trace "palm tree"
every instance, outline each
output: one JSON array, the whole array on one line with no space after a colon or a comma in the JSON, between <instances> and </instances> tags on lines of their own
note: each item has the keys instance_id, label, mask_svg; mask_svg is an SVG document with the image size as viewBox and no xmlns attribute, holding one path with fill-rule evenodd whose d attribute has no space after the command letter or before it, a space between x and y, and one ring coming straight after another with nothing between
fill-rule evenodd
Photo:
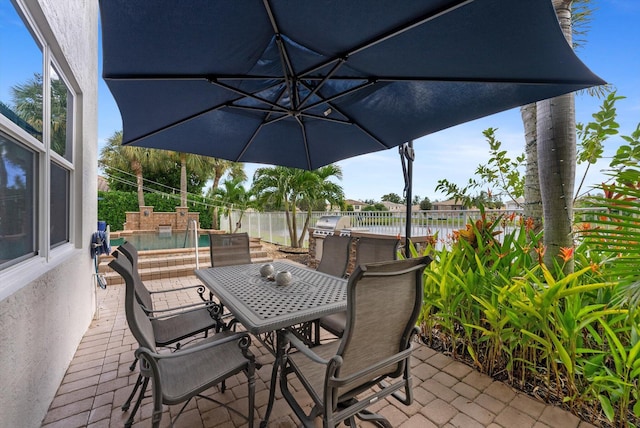
<instances>
[{"instance_id":1,"label":"palm tree","mask_svg":"<svg viewBox=\"0 0 640 428\"><path fill-rule=\"evenodd\" d=\"M43 131L43 81L42 74L38 73L34 73L34 77L23 84L18 84L12 87L12 100L15 106L15 110L18 116L23 119L39 132ZM67 139L66 135L67 109L68 90L64 82L60 79L51 79L51 146L54 151L62 156L65 156ZM42 140L41 134L35 136Z\"/></svg>"},{"instance_id":2,"label":"palm tree","mask_svg":"<svg viewBox=\"0 0 640 428\"><path fill-rule=\"evenodd\" d=\"M533 222L533 232L538 233L542 228L543 220L542 199L540 193L540 186L538 168L537 127L537 114L536 103L531 103L520 108L524 129L526 164L524 194L524 205L523 209L525 218L530 218Z\"/></svg>"},{"instance_id":3,"label":"palm tree","mask_svg":"<svg viewBox=\"0 0 640 428\"><path fill-rule=\"evenodd\" d=\"M195 171L199 176L210 176L209 161L209 157L192 154L188 154L183 152L169 152L172 158L176 159L180 165L180 207L187 207L187 199L188 189L187 178L188 176L187 171Z\"/></svg>"},{"instance_id":4,"label":"palm tree","mask_svg":"<svg viewBox=\"0 0 640 428\"><path fill-rule=\"evenodd\" d=\"M293 177L298 170L291 168L281 166L260 168L254 172L252 189L258 197L259 205L263 206L267 204L283 208L284 210L292 246L297 245L295 226L296 200L294 196L293 185ZM293 223L291 219L291 209L293 209Z\"/></svg>"},{"instance_id":5,"label":"palm tree","mask_svg":"<svg viewBox=\"0 0 640 428\"><path fill-rule=\"evenodd\" d=\"M539 177L538 136L537 132L538 118L537 103L532 103L521 107L521 115L524 127L526 165L524 195L524 216L533 220L535 233L543 228L543 207ZM590 0L561 1L555 0L554 5L558 6L555 10L562 10L566 16L568 3L571 8L570 13L571 24L567 40L574 43L577 47L585 41L581 38L586 34L591 15ZM566 37L568 29L563 27ZM548 168L543 163L542 168ZM564 20L565 27L568 22ZM546 173L546 169L542 170Z\"/></svg>"},{"instance_id":6,"label":"palm tree","mask_svg":"<svg viewBox=\"0 0 640 428\"><path fill-rule=\"evenodd\" d=\"M210 176L213 181L210 192L214 192L218 189L221 178L227 173L232 179L238 178L241 182L247 179L243 164L222 159L207 157L203 166L211 172ZM213 216L212 214L213 223L212 227L215 229L219 229L218 220L218 209L216 205L213 210Z\"/></svg>"},{"instance_id":7,"label":"palm tree","mask_svg":"<svg viewBox=\"0 0 640 428\"><path fill-rule=\"evenodd\" d=\"M143 172L143 168L153 168L167 161L168 154L164 151L131 146L122 146L122 131L116 131L112 136L107 139L107 145L102 149L99 161L99 165L108 171L111 168L122 170L130 170L136 177L136 182L139 210L145 205L144 195Z\"/></svg>"},{"instance_id":8,"label":"palm tree","mask_svg":"<svg viewBox=\"0 0 640 428\"><path fill-rule=\"evenodd\" d=\"M342 173L339 167L332 165L312 171L307 171L293 168L278 166L271 168L259 168L254 175L253 188L262 204L271 204L284 208L285 216L292 247L301 247L308 226L309 216L307 218L301 234L298 234L297 219L298 204L306 203L310 211L314 204L320 201L340 201L343 197L342 189L327 179L333 176L340 178Z\"/></svg>"},{"instance_id":9,"label":"palm tree","mask_svg":"<svg viewBox=\"0 0 640 428\"><path fill-rule=\"evenodd\" d=\"M315 179L309 178L307 183L313 185L307 185L302 188L301 200L307 204L307 214L300 237L298 239L298 247L302 247L303 243L310 221L313 208L319 205L323 205L328 202L332 205L341 205L344 199L344 192L341 186L331 181L330 178L333 177L342 180L342 169L337 165L331 164L309 172L315 176Z\"/></svg>"},{"instance_id":10,"label":"palm tree","mask_svg":"<svg viewBox=\"0 0 640 428\"><path fill-rule=\"evenodd\" d=\"M253 195L252 191L247 191L243 185L244 180L236 177L223 181L222 186L214 190L210 190L209 196L218 201L223 208L223 213L228 217L229 225L229 233L235 233L240 228L243 215L247 208L251 207L254 204L252 199ZM231 212L235 209L240 210L240 215L234 229L231 222Z\"/></svg>"},{"instance_id":11,"label":"palm tree","mask_svg":"<svg viewBox=\"0 0 640 428\"><path fill-rule=\"evenodd\" d=\"M42 74L38 73L34 73L34 77L23 84L18 84L12 87L12 100L15 107L15 112L20 118L24 120L35 129L41 133L43 129L43 91ZM42 141L42 134L38 134L37 138Z\"/></svg>"},{"instance_id":12,"label":"palm tree","mask_svg":"<svg viewBox=\"0 0 640 428\"><path fill-rule=\"evenodd\" d=\"M562 247L573 247L573 198L575 182L576 156L575 95L571 93L537 102L537 136L539 171L544 171L539 177L541 198L543 202L544 230L544 241L546 248L544 260L547 266L552 266ZM572 44L571 19L571 0L554 0L553 2L562 30L569 44ZM572 260L564 266L567 272L574 270Z\"/></svg>"}]
</instances>

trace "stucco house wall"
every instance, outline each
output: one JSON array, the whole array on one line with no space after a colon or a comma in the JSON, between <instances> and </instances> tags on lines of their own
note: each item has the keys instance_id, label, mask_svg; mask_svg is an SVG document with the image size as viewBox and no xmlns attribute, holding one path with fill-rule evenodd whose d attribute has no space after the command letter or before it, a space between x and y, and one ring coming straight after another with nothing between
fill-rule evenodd
<instances>
[{"instance_id":1,"label":"stucco house wall","mask_svg":"<svg viewBox=\"0 0 640 428\"><path fill-rule=\"evenodd\" d=\"M92 260L90 256L90 239L97 226L97 135L98 39L98 2L83 0L15 0L18 6L39 30L57 61L60 69L71 82L77 115L74 121L74 170L70 178L70 218L69 243L52 249L45 257L38 255L0 271L0 374L0 425L8 427L34 427L40 425L80 341L92 319L96 308L96 288L92 274ZM1 61L12 61L10 57Z\"/></svg>"}]
</instances>

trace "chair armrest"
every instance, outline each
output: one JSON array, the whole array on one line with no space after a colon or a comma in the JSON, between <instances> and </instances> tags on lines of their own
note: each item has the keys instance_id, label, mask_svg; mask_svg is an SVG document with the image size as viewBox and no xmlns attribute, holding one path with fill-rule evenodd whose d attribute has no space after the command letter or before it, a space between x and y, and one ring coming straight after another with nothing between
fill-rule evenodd
<instances>
[{"instance_id":1,"label":"chair armrest","mask_svg":"<svg viewBox=\"0 0 640 428\"><path fill-rule=\"evenodd\" d=\"M182 287L170 288L159 290L151 291L150 289L149 293L153 295L154 294L167 293L172 292L181 291L194 288L197 289L202 287L204 292L204 286L202 285L193 285L191 286L186 286Z\"/></svg>"},{"instance_id":2,"label":"chair armrest","mask_svg":"<svg viewBox=\"0 0 640 428\"><path fill-rule=\"evenodd\" d=\"M149 356L155 360L159 360L173 358L180 358L187 355L199 352L203 350L230 342L238 341L240 348L247 351L251 359L254 358L252 353L247 350L251 342L251 338L249 334L245 332L239 332L220 339L196 344L187 348L182 348L173 352L160 354L152 351L149 348L143 347L138 348L135 352L135 356L138 357L143 354Z\"/></svg>"},{"instance_id":3,"label":"chair armrest","mask_svg":"<svg viewBox=\"0 0 640 428\"><path fill-rule=\"evenodd\" d=\"M292 332L287 331L283 333L286 340L301 353L313 361L320 364L327 365L330 363L330 360L323 359L314 352L301 340Z\"/></svg>"},{"instance_id":4,"label":"chair armrest","mask_svg":"<svg viewBox=\"0 0 640 428\"><path fill-rule=\"evenodd\" d=\"M151 311L143 307L143 309L150 319L159 319L166 318L181 314L198 311L203 309L207 309L213 314L215 314L219 306L220 305L214 302L202 302L198 303L175 307L164 309L155 309Z\"/></svg>"}]
</instances>

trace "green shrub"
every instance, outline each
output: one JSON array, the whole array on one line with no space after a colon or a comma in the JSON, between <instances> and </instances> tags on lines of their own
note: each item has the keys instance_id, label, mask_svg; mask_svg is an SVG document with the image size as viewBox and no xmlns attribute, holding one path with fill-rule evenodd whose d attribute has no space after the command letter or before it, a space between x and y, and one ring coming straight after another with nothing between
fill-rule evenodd
<instances>
[{"instance_id":1,"label":"green shrub","mask_svg":"<svg viewBox=\"0 0 640 428\"><path fill-rule=\"evenodd\" d=\"M131 192L114 191L104 192L100 191L98 194L98 221L105 221L110 225L111 230L123 230L123 226L126 220L126 212L138 212L137 192ZM179 198L161 194L152 193L150 194L145 194L145 203L149 206L153 206L155 212L174 212L176 206L179 206ZM188 205L190 212L199 212L200 224L201 228L208 229L212 228L212 215L210 207L206 203L206 198L199 196L191 196Z\"/></svg>"},{"instance_id":2,"label":"green shrub","mask_svg":"<svg viewBox=\"0 0 640 428\"><path fill-rule=\"evenodd\" d=\"M536 388L550 400L559 399L577 413L586 407L592 411L601 409L602 415L618 426L638 426L640 410L640 336L639 331L640 311L630 312L630 306L623 301L619 305L613 298L621 284L605 280L606 258L583 243L574 248L563 248L557 261L549 268L542 263L545 249L541 244L541 235L530 232L526 221L517 224L515 219L502 217L490 219L483 214L481 220L470 223L439 251L431 251L434 260L425 273L424 303L421 319L423 338L429 344L473 364L480 371L510 382L522 388ZM564 264L573 260L576 272L564 274ZM499 231L497 225L510 226Z\"/></svg>"}]
</instances>

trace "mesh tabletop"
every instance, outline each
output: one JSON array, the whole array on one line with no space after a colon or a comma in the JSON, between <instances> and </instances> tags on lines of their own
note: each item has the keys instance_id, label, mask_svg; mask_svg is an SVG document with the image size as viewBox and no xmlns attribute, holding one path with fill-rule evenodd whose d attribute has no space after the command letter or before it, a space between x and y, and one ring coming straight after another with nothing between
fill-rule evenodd
<instances>
[{"instance_id":1,"label":"mesh tabletop","mask_svg":"<svg viewBox=\"0 0 640 428\"><path fill-rule=\"evenodd\" d=\"M280 286L273 281L260 275L260 265L252 264L229 266L195 270L196 274L246 328L251 333L258 334L313 320L325 315L346 310L346 280L329 275L287 262L276 261L272 263L276 271L289 271L292 275L292 282L285 286Z\"/></svg>"}]
</instances>

